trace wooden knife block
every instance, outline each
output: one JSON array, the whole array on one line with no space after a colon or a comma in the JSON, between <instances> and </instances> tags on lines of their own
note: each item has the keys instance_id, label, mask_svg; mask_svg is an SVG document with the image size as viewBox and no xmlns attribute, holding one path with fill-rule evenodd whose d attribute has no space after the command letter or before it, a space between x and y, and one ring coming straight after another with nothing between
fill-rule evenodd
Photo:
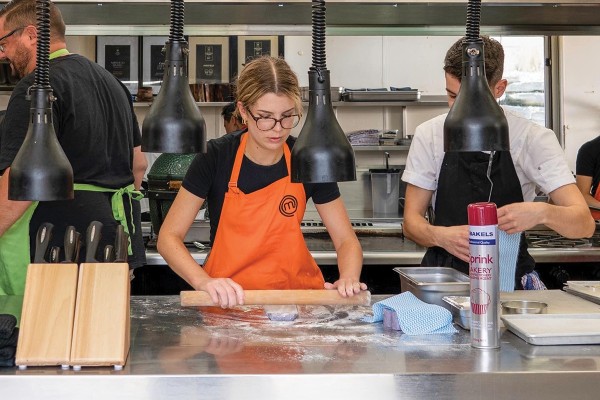
<instances>
[{"instance_id":1,"label":"wooden knife block","mask_svg":"<svg viewBox=\"0 0 600 400\"><path fill-rule=\"evenodd\" d=\"M40 264L28 265L16 356L16 365L23 366L58 365L69 365L72 338L77 286L78 264Z\"/></svg>"},{"instance_id":2,"label":"wooden knife block","mask_svg":"<svg viewBox=\"0 0 600 400\"><path fill-rule=\"evenodd\" d=\"M127 263L83 263L80 267L70 364L74 366L104 366L111 365L124 366L129 351L130 341L130 288L129 267Z\"/></svg>"},{"instance_id":3,"label":"wooden knife block","mask_svg":"<svg viewBox=\"0 0 600 400\"><path fill-rule=\"evenodd\" d=\"M129 267L127 263L85 263L80 265L78 270L77 264L46 264L29 264L27 275L16 357L16 364L21 367L32 366L71 365L76 367L85 366L112 366L119 367L124 365L129 351L130 341L130 312L129 308L130 288Z\"/></svg>"}]
</instances>

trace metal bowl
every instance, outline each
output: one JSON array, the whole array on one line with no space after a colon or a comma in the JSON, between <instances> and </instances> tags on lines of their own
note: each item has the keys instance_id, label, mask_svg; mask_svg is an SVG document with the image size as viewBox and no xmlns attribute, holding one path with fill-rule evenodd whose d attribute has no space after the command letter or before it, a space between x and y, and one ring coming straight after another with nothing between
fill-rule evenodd
<instances>
[{"instance_id":1,"label":"metal bowl","mask_svg":"<svg viewBox=\"0 0 600 400\"><path fill-rule=\"evenodd\" d=\"M501 303L502 309L503 314L543 314L547 312L547 304L542 302L537 301L517 300L513 300L511 301L506 301Z\"/></svg>"}]
</instances>

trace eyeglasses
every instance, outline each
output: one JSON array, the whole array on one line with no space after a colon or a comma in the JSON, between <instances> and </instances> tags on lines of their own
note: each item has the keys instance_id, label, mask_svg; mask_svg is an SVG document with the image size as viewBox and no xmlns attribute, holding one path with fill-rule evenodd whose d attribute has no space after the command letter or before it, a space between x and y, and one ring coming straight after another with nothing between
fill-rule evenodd
<instances>
[{"instance_id":1,"label":"eyeglasses","mask_svg":"<svg viewBox=\"0 0 600 400\"><path fill-rule=\"evenodd\" d=\"M258 117L254 116L250 110L246 108L250 115L255 121L259 130L268 131L274 129L277 123L279 123L283 129L291 129L297 126L300 120L300 115L296 114L285 116L279 119L274 118L270 117Z\"/></svg>"},{"instance_id":2,"label":"eyeglasses","mask_svg":"<svg viewBox=\"0 0 600 400\"><path fill-rule=\"evenodd\" d=\"M0 38L0 42L4 41L5 40L15 34L17 31L22 30L27 27L25 26L14 29L7 34L1 37ZM3 43L1 44L0 45L0 52L5 52L5 44Z\"/></svg>"}]
</instances>

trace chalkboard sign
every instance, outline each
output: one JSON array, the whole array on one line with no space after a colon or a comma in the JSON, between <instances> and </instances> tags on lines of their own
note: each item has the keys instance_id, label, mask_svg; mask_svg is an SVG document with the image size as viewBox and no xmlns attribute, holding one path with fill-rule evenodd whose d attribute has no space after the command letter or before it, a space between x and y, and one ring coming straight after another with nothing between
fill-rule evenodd
<instances>
[{"instance_id":1,"label":"chalkboard sign","mask_svg":"<svg viewBox=\"0 0 600 400\"><path fill-rule=\"evenodd\" d=\"M163 50L168 39L166 36L144 36L142 42L142 56L143 62L142 69L143 87L151 87L154 94L159 93L164 75L165 61L165 54Z\"/></svg>"},{"instance_id":2,"label":"chalkboard sign","mask_svg":"<svg viewBox=\"0 0 600 400\"><path fill-rule=\"evenodd\" d=\"M190 84L210 83L227 83L230 79L229 56L229 37L189 37L190 52L189 63L189 80Z\"/></svg>"},{"instance_id":3,"label":"chalkboard sign","mask_svg":"<svg viewBox=\"0 0 600 400\"><path fill-rule=\"evenodd\" d=\"M102 66L122 82L129 90L132 94L136 94L139 85L138 60L138 36L98 36L96 46L97 50L96 59L98 64Z\"/></svg>"},{"instance_id":4,"label":"chalkboard sign","mask_svg":"<svg viewBox=\"0 0 600 400\"><path fill-rule=\"evenodd\" d=\"M220 83L222 80L222 56L223 52L222 45L206 44L199 45L196 45L196 78L205 83Z\"/></svg>"},{"instance_id":5,"label":"chalkboard sign","mask_svg":"<svg viewBox=\"0 0 600 400\"><path fill-rule=\"evenodd\" d=\"M129 81L131 74L131 49L129 45L105 45L105 60L104 67L116 77L122 81Z\"/></svg>"}]
</instances>

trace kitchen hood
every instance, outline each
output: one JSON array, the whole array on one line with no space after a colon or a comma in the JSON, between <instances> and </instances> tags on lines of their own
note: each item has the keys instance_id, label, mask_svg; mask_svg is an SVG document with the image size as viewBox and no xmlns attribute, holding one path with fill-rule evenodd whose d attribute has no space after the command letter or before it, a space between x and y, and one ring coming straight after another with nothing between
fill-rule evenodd
<instances>
[{"instance_id":1,"label":"kitchen hood","mask_svg":"<svg viewBox=\"0 0 600 400\"><path fill-rule=\"evenodd\" d=\"M327 35L334 35L451 35L462 35L467 2L454 0L368 1L339 0L327 2ZM310 34L311 12L311 0L275 1L216 1L190 0L186 2L185 26L187 35L226 34L230 35L259 34ZM551 1L545 0L494 0L482 2L482 32L488 34L591 34L600 32L600 1L578 0ZM169 13L169 1L141 1L129 0L65 2L58 0L59 5L68 28L67 34L143 34L163 34L169 31L163 16Z\"/></svg>"}]
</instances>

